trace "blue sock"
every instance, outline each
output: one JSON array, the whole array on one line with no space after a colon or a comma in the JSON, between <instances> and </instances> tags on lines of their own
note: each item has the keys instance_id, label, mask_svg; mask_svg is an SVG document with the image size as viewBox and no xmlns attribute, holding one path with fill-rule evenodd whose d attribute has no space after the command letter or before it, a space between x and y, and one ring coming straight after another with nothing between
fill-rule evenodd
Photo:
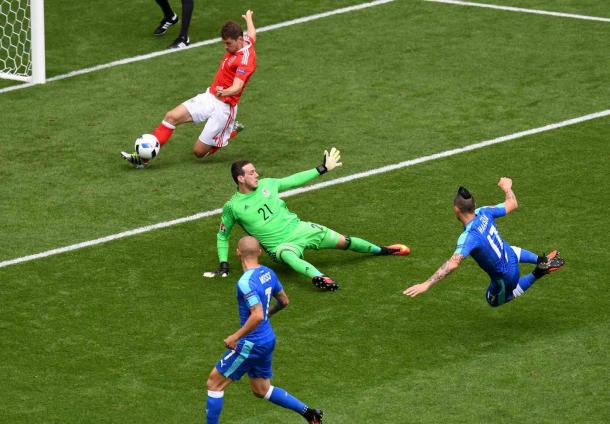
<instances>
[{"instance_id":1,"label":"blue sock","mask_svg":"<svg viewBox=\"0 0 610 424\"><path fill-rule=\"evenodd\" d=\"M301 401L290 394L283 389L278 387L271 386L265 397L268 400L275 404L294 411L302 415L307 410L307 406Z\"/></svg>"},{"instance_id":2,"label":"blue sock","mask_svg":"<svg viewBox=\"0 0 610 424\"><path fill-rule=\"evenodd\" d=\"M207 424L218 424L220 415L222 411L224 399L224 392L220 391L221 392L209 391L208 389L208 394L206 408L206 414Z\"/></svg>"},{"instance_id":3,"label":"blue sock","mask_svg":"<svg viewBox=\"0 0 610 424\"><path fill-rule=\"evenodd\" d=\"M535 276L531 273L520 278L518 285L520 286L523 291L527 291L534 283L536 280Z\"/></svg>"},{"instance_id":4,"label":"blue sock","mask_svg":"<svg viewBox=\"0 0 610 424\"><path fill-rule=\"evenodd\" d=\"M535 254L527 250L523 249L521 249L520 258L519 257L519 262L524 263L528 263L537 264L538 259L538 255Z\"/></svg>"}]
</instances>

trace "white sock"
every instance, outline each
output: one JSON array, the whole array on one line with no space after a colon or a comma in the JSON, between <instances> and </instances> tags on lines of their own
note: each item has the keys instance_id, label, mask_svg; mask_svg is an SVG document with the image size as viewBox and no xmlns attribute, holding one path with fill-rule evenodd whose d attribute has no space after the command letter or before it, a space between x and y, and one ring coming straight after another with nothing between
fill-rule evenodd
<instances>
[{"instance_id":1,"label":"white sock","mask_svg":"<svg viewBox=\"0 0 610 424\"><path fill-rule=\"evenodd\" d=\"M173 125L170 123L164 120L162 121L162 125L166 127L167 128L174 130L176 127L177 126Z\"/></svg>"},{"instance_id":2,"label":"white sock","mask_svg":"<svg viewBox=\"0 0 610 424\"><path fill-rule=\"evenodd\" d=\"M264 397L265 400L269 400L269 398L270 398L274 388L275 387L271 385L266 394Z\"/></svg>"},{"instance_id":3,"label":"white sock","mask_svg":"<svg viewBox=\"0 0 610 424\"><path fill-rule=\"evenodd\" d=\"M513 298L516 298L524 294L525 292L518 284L515 289L514 289L512 293L513 293Z\"/></svg>"}]
</instances>

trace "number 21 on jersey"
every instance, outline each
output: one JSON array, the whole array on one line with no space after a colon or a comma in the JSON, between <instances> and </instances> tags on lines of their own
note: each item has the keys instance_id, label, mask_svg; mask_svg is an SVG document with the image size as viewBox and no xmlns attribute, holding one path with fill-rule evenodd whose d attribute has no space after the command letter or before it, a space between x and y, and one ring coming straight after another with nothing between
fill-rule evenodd
<instances>
[{"instance_id":1,"label":"number 21 on jersey","mask_svg":"<svg viewBox=\"0 0 610 424\"><path fill-rule=\"evenodd\" d=\"M264 204L264 207L259 208L257 212L260 214L262 214L263 220L266 221L273 215L273 211L271 210L267 204Z\"/></svg>"}]
</instances>

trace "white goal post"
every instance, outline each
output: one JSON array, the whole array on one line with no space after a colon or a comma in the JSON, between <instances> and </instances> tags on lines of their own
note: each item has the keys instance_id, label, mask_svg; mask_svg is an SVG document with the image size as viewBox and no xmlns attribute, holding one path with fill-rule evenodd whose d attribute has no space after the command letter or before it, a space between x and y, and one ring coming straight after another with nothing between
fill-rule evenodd
<instances>
[{"instance_id":1,"label":"white goal post","mask_svg":"<svg viewBox=\"0 0 610 424\"><path fill-rule=\"evenodd\" d=\"M36 83L44 83L46 78L45 63L44 9L44 0L0 0L0 78Z\"/></svg>"}]
</instances>

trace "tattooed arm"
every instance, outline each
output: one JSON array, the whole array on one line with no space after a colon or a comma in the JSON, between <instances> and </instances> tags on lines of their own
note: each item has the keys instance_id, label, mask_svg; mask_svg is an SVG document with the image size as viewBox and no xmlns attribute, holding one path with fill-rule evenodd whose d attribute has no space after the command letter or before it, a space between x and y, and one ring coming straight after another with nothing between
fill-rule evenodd
<instances>
[{"instance_id":1,"label":"tattooed arm","mask_svg":"<svg viewBox=\"0 0 610 424\"><path fill-rule=\"evenodd\" d=\"M450 259L445 262L429 279L422 283L414 285L410 287L403 291L403 294L414 297L428 290L431 286L435 284L444 278L461 264L465 257L460 254L453 254Z\"/></svg>"},{"instance_id":2,"label":"tattooed arm","mask_svg":"<svg viewBox=\"0 0 610 424\"><path fill-rule=\"evenodd\" d=\"M503 190L505 194L505 198L504 205L506 210L506 214L510 213L518 207L518 203L515 195L512 189L512 180L506 177L502 177L498 182L498 186Z\"/></svg>"}]
</instances>

